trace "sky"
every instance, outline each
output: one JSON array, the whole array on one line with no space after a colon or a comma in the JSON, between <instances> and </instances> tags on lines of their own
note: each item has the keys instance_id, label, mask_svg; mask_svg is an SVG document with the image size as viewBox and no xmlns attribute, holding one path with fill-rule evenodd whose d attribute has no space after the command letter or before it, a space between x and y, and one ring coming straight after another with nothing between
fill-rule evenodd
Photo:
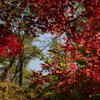
<instances>
[{"instance_id":1,"label":"sky","mask_svg":"<svg viewBox=\"0 0 100 100\"><path fill-rule=\"evenodd\" d=\"M55 36L50 34L50 33L48 33L41 36L40 36L39 40L41 40L42 42L34 42L33 44L35 45L41 49L43 49L43 47L46 47L43 51L44 54L46 54L48 51L49 49L47 45L48 45L48 43L51 43L52 41L51 38L54 38ZM37 71L43 69L40 66L41 63L45 63L43 61L39 60L39 59L33 60L29 63L29 69L31 69L31 70L36 69ZM45 41L43 42L43 41ZM46 46L47 46L47 47Z\"/></svg>"},{"instance_id":2,"label":"sky","mask_svg":"<svg viewBox=\"0 0 100 100\"><path fill-rule=\"evenodd\" d=\"M39 40L43 41L43 42L34 42L33 45L35 45L41 49L43 49L45 46L46 48L43 51L44 54L46 54L46 53L49 49L47 45L48 45L48 43L53 42L51 41L51 38L55 37L49 33L47 33L47 34L40 36ZM28 67L29 69L33 70L33 69L36 69L38 71L38 70L41 70L41 67L40 66L41 63L44 63L43 61L39 60L40 59L32 60L30 62ZM47 47L46 46L47 46Z\"/></svg>"},{"instance_id":3,"label":"sky","mask_svg":"<svg viewBox=\"0 0 100 100\"><path fill-rule=\"evenodd\" d=\"M38 60L40 59L35 59L37 60L32 60L29 65L29 69L34 70L32 69L41 70L40 63L44 63L45 62Z\"/></svg>"}]
</instances>

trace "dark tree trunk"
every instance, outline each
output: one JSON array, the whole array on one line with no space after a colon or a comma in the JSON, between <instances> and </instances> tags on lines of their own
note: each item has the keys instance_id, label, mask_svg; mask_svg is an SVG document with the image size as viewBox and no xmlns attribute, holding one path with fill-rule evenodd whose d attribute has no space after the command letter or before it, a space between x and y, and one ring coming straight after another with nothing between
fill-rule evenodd
<instances>
[{"instance_id":1,"label":"dark tree trunk","mask_svg":"<svg viewBox=\"0 0 100 100\"><path fill-rule=\"evenodd\" d=\"M19 86L22 87L23 75L23 62L22 57L20 57L20 61L19 68Z\"/></svg>"}]
</instances>

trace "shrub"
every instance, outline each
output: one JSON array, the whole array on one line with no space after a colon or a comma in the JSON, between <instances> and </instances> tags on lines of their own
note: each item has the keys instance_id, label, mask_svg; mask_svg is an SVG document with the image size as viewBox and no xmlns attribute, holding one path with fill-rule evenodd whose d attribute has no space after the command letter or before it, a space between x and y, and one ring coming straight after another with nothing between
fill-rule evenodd
<instances>
[{"instance_id":1,"label":"shrub","mask_svg":"<svg viewBox=\"0 0 100 100\"><path fill-rule=\"evenodd\" d=\"M20 87L14 84L8 83L0 83L0 100L27 100L25 96L24 90Z\"/></svg>"}]
</instances>

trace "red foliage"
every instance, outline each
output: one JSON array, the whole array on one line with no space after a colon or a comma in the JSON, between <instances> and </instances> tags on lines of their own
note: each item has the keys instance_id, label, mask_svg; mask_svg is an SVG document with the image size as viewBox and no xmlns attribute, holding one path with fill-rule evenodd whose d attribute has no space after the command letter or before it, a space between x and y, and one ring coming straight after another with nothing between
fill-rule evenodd
<instances>
[{"instance_id":1,"label":"red foliage","mask_svg":"<svg viewBox=\"0 0 100 100\"><path fill-rule=\"evenodd\" d=\"M52 66L43 64L41 66L48 67L54 70L51 74L51 75L55 75L59 76L59 80L57 83L57 87L53 87L56 89L60 89L60 90L69 94L73 93L72 92L72 88L70 87L73 87L77 89L77 91L87 96L94 95L100 91L99 85L100 83L100 73L99 75L100 57L100 0L51 0L53 1L47 0L26 0L33 3L32 7L33 6L39 14L37 17L38 20L36 22L37 26L42 25L41 27L37 27L45 31L51 31L51 34L55 34L58 36L60 36L60 34L66 33L67 39L65 40L65 44L63 45L61 45L61 49L68 53L68 55L70 55L71 56L66 59L65 59L67 63L65 64L70 68L66 71L60 70L59 68L55 68L55 66L57 66L61 67L58 60L56 60L50 65ZM74 3L77 2L82 6L83 6L84 10L81 11L78 16L76 15L78 11L78 8L73 6L76 4ZM84 65L88 67L84 69L82 69L80 67L80 63L79 65L77 61L80 61L81 59L87 63ZM51 51L54 52L55 54L59 54L57 52ZM80 50L83 49L83 51ZM85 23L84 21L85 19Z\"/></svg>"},{"instance_id":2,"label":"red foliage","mask_svg":"<svg viewBox=\"0 0 100 100\"><path fill-rule=\"evenodd\" d=\"M0 41L0 55L4 56L8 56L8 54L11 54L12 56L16 56L16 55L21 53L23 50L22 49L23 45L21 44L19 39L16 39L18 38L14 35L7 35L7 37L2 37L2 39Z\"/></svg>"},{"instance_id":3,"label":"red foliage","mask_svg":"<svg viewBox=\"0 0 100 100\"><path fill-rule=\"evenodd\" d=\"M9 27L5 27L2 25L1 24L0 35L0 55L4 56L8 56L10 53L10 55L15 56L18 54L20 54L23 50L22 51L23 43L22 45L20 39L17 39L19 38L15 35L11 35L11 33L9 32L11 32Z\"/></svg>"},{"instance_id":4,"label":"red foliage","mask_svg":"<svg viewBox=\"0 0 100 100\"><path fill-rule=\"evenodd\" d=\"M2 13L3 17L0 14L0 20L5 20L6 23L11 23L15 22L18 23L17 24L16 28L21 31L23 31L27 34L31 36L36 37L35 33L36 29L40 29L44 32L51 32L51 34L53 34L57 36L61 36L64 32L66 34L67 38L63 40L65 40L65 45L61 45L61 49L65 52L67 53L66 58L66 66L68 66L66 71L61 70L60 68L64 66L60 66L59 62L59 58L55 59L55 61L51 64L42 64L42 66L51 68L53 71L49 74L53 75L57 75L59 78L58 82L56 83L57 87L53 87L56 89L60 89L62 92L66 92L68 94L72 94L73 87L74 88L76 88L78 92L79 92L88 96L91 95L95 95L100 89L98 84L100 83L100 68L99 70L100 62L100 0L48 0L26 0L26 2L21 2L21 3L15 0L15 1L8 3L4 3L3 1L4 5L0 7L0 13ZM14 56L15 54L21 52L21 49L22 45L16 36L9 34L9 28L12 24L8 24L9 27L5 28L0 29L0 55L4 55L5 57L8 53ZM25 22L25 27L23 27L22 23L18 22L19 23L16 22L15 17L19 18L18 19L22 18L22 15L18 15L17 13L12 14L11 9L14 9L14 7L18 9L18 11L23 12L26 6L30 11L38 14L31 16L24 16L24 13L23 15L23 19L26 23ZM44 77L40 77L41 75L40 74L42 73L35 73L34 72L32 77L37 77L35 78L37 79L33 80L37 84L39 83L43 84L43 82L47 81ZM80 59L84 61L87 68L83 69L79 68L81 64L79 63ZM11 18L7 17L10 15L4 14L7 12L11 12ZM58 52L50 50L50 51L59 56L60 56ZM82 7L78 8L77 4L81 6ZM20 6L14 6L15 4ZM34 74L37 74L37 76L34 76ZM6 1L9 2L9 0ZM14 27L16 26L11 26ZM30 29L30 34L29 32Z\"/></svg>"},{"instance_id":5,"label":"red foliage","mask_svg":"<svg viewBox=\"0 0 100 100\"><path fill-rule=\"evenodd\" d=\"M44 83L49 82L50 82L52 81L45 76L43 76L41 71L39 71L33 70L31 78L32 81L31 81L30 85L32 85L36 84L37 86L41 85L39 86L45 86L46 84Z\"/></svg>"}]
</instances>

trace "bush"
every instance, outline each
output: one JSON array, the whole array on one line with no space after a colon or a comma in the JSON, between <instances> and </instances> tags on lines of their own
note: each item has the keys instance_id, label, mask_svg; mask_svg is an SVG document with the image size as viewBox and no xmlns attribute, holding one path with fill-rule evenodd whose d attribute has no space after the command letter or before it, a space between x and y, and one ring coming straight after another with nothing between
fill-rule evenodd
<instances>
[{"instance_id":1,"label":"bush","mask_svg":"<svg viewBox=\"0 0 100 100\"><path fill-rule=\"evenodd\" d=\"M8 83L0 83L0 100L27 100L25 96L24 90L20 87L14 84Z\"/></svg>"}]
</instances>

